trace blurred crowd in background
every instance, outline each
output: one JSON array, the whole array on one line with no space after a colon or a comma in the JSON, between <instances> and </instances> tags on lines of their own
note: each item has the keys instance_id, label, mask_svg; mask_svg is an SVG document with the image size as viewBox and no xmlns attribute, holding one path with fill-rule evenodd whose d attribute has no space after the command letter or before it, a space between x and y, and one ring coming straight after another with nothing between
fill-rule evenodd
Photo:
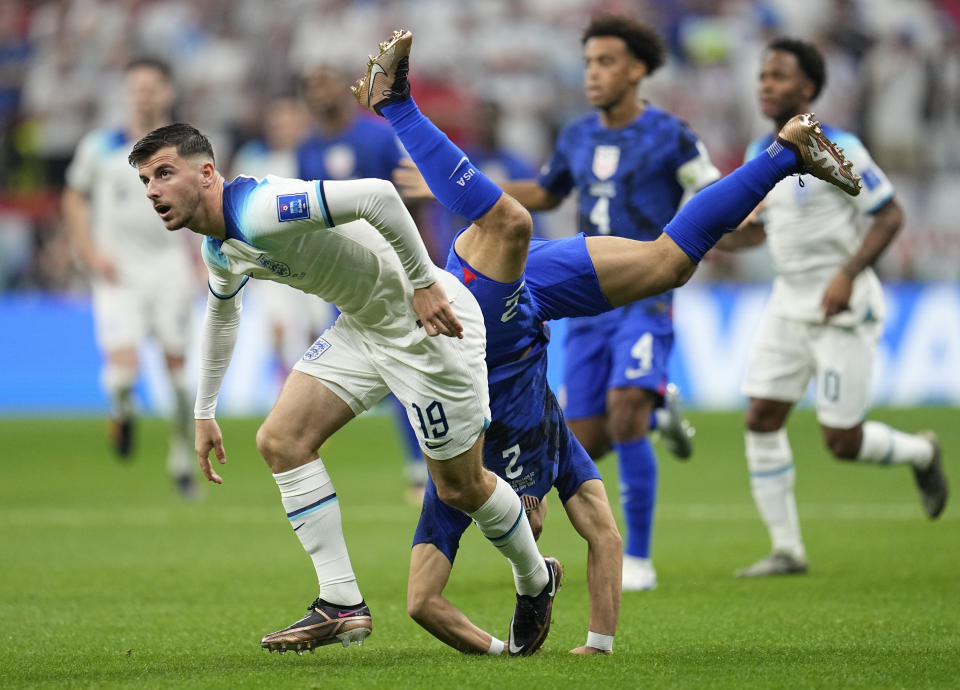
<instances>
[{"instance_id":1,"label":"blurred crowd in background","mask_svg":"<svg viewBox=\"0 0 960 690\"><path fill-rule=\"evenodd\" d=\"M310 111L302 107L304 75L319 66L342 71L350 81L362 74L367 55L398 26L414 30L413 93L424 110L462 146L475 146L487 137L537 166L546 161L560 126L589 108L584 97L580 35L591 14L604 10L630 13L658 29L670 47L669 64L641 84L641 96L685 119L703 140L715 164L725 173L740 163L748 141L769 131L756 104L756 85L762 48L773 36L788 35L815 41L827 58L828 84L817 105L817 118L858 134L895 184L908 218L901 236L881 262L883 279L950 280L960 279L960 196L956 192L960 173L960 0L493 0L48 0L0 0L0 290L85 291L85 279L62 232L59 203L64 171L81 136L94 127L121 125L124 119L123 69L132 56L155 55L172 63L179 92L175 118L194 124L211 136L224 173L236 172L235 154L272 137L295 139L310 130ZM699 275L700 280L766 280L772 274L763 256L730 257L714 254ZM546 235L568 235L575 226L570 209L542 218Z\"/></svg>"}]
</instances>

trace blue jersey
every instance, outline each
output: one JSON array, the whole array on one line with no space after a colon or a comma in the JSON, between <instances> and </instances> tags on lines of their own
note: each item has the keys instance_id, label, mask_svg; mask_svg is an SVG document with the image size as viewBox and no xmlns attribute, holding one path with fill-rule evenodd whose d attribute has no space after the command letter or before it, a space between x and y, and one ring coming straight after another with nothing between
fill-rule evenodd
<instances>
[{"instance_id":1,"label":"blue jersey","mask_svg":"<svg viewBox=\"0 0 960 690\"><path fill-rule=\"evenodd\" d=\"M394 169L398 167L401 154L401 149L391 127L384 123L365 116L358 116L344 131L331 135L315 133L302 142L297 150L298 177L307 180L326 180L368 178L391 179Z\"/></svg>"},{"instance_id":2,"label":"blue jersey","mask_svg":"<svg viewBox=\"0 0 960 690\"><path fill-rule=\"evenodd\" d=\"M462 280L479 302L487 329L487 358L492 421L485 435L483 451L484 466L510 483L518 494L529 494L541 499L554 485L564 503L587 479L600 478L592 461L567 428L562 411L547 382L547 343L550 336L544 320L598 314L611 308L600 287L582 235L560 240L532 240L524 277L510 284L493 281L471 267L451 249L446 269ZM434 543L452 562L461 534L471 520L438 500L433 482L428 482L421 517L413 543Z\"/></svg>"},{"instance_id":3,"label":"blue jersey","mask_svg":"<svg viewBox=\"0 0 960 690\"><path fill-rule=\"evenodd\" d=\"M561 132L553 156L539 178L539 184L553 196L564 198L575 188L578 192L579 230L587 235L612 235L646 241L656 239L676 212L686 191L695 191L718 178L719 174L709 161L695 134L678 118L648 104L641 115L630 124L620 129L605 128L595 112L572 122ZM658 326L654 330L671 330L672 292L644 299L641 307Z\"/></svg>"}]
</instances>

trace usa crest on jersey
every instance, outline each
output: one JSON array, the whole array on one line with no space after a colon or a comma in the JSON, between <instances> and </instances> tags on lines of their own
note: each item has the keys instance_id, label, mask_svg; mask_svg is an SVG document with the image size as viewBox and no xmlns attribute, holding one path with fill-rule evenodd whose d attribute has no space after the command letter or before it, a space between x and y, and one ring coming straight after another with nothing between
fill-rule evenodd
<instances>
[{"instance_id":1,"label":"usa crest on jersey","mask_svg":"<svg viewBox=\"0 0 960 690\"><path fill-rule=\"evenodd\" d=\"M616 172L618 167L620 156L620 147L613 145L597 145L594 150L594 156L592 166L592 170L595 176L600 180L605 180L613 176Z\"/></svg>"}]
</instances>

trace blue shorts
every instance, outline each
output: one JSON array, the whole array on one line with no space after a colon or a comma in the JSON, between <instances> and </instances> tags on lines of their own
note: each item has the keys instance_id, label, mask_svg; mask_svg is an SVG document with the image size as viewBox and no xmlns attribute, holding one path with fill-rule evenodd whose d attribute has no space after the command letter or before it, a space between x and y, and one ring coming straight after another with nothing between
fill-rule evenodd
<instances>
[{"instance_id":1,"label":"blue shorts","mask_svg":"<svg viewBox=\"0 0 960 690\"><path fill-rule=\"evenodd\" d=\"M571 237L553 240L535 239L531 241L525 272L526 285L536 300L539 316L545 320L597 315L609 311L612 307L603 293L587 248L585 236L581 233Z\"/></svg>"},{"instance_id":2,"label":"blue shorts","mask_svg":"<svg viewBox=\"0 0 960 690\"><path fill-rule=\"evenodd\" d=\"M662 398L668 379L668 363L674 340L673 331L664 332L660 320L651 322L641 310L635 309L627 313L622 308L598 318L570 320L568 324L565 351L564 383L566 399L565 414L568 419L579 419L605 415L608 390L612 388L640 388L652 391Z\"/></svg>"},{"instance_id":3,"label":"blue shorts","mask_svg":"<svg viewBox=\"0 0 960 690\"><path fill-rule=\"evenodd\" d=\"M518 433L498 424L494 412L494 420L486 435L483 449L485 466L509 483L519 495L528 494L542 499L554 485L561 501L565 503L585 481L601 478L594 463L566 426L562 411L548 387L541 424ZM470 517L439 500L432 479L427 485L421 514L412 544L429 543L437 547L452 563L457 553L461 536L471 522Z\"/></svg>"}]
</instances>

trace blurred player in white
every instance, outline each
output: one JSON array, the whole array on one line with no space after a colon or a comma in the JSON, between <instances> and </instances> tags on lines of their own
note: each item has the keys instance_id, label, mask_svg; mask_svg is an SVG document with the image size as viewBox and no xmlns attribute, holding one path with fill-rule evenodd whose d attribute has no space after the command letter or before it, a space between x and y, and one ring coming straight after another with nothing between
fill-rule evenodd
<instances>
[{"instance_id":1,"label":"blurred player in white","mask_svg":"<svg viewBox=\"0 0 960 690\"><path fill-rule=\"evenodd\" d=\"M749 397L745 444L753 496L772 541L772 554L737 574L742 577L806 573L808 566L794 496L794 465L784 424L794 404L803 397L812 378L816 380L816 412L827 448L837 459L883 465L906 464L912 468L927 516L937 518L945 505L947 490L938 440L934 433L907 434L880 422L867 421L874 356L883 325L884 303L880 282L871 267L900 230L904 216L891 184L855 135L826 126L823 132L841 147L864 183L859 196L850 196L822 181L803 175L800 186L793 180L782 181L767 195L759 210L735 233L728 235L716 246L730 250L768 242L776 270L773 291L751 352L742 392ZM760 71L759 98L762 111L774 124L773 133L794 115L807 111L826 81L823 58L813 45L784 37L768 44ZM773 134L753 142L746 152L747 160L771 143ZM858 224L866 214L870 228L862 234Z\"/></svg>"},{"instance_id":2,"label":"blurred player in white","mask_svg":"<svg viewBox=\"0 0 960 690\"><path fill-rule=\"evenodd\" d=\"M132 454L135 407L132 391L138 376L138 348L149 334L164 352L174 399L168 469L181 493L189 497L195 496L194 465L192 459L192 392L185 381L184 360L192 304L197 292L189 244L185 237L169 235L144 196L139 179L126 160L134 142L149 131L169 122L176 93L168 64L152 58L137 58L127 65L125 87L130 112L124 128L94 130L83 138L66 173L63 212L67 231L78 255L91 274L96 335L104 360L101 378L111 406L111 430L114 449L122 459Z\"/></svg>"},{"instance_id":3,"label":"blurred player in white","mask_svg":"<svg viewBox=\"0 0 960 690\"><path fill-rule=\"evenodd\" d=\"M337 495L317 449L341 427L392 391L406 408L410 425L421 431L420 444L441 500L469 515L500 553L511 562L518 595L552 599L558 587L559 564L540 555L520 500L509 484L482 467L481 449L490 414L484 357L486 333L479 305L464 285L431 262L416 227L393 185L385 180L311 181L270 177L264 180L241 177L227 183L216 170L209 140L189 124L175 124L152 131L135 145L128 161L137 167L149 200L169 230L186 227L202 236L210 289L201 343L200 379L195 410L195 449L203 472L210 481L222 483L208 456L212 450L221 464L226 460L222 436L214 417L220 385L232 355L241 314L240 292L250 277L277 281L334 303L342 314L302 356L257 435L257 446L274 476L291 527L314 562L320 593L302 619L260 640L269 651L302 651L330 643L361 643L372 630L370 611L362 598L344 541ZM465 184L464 193L477 196L490 215L504 212L496 194L478 184ZM515 614L534 637L545 623L518 603ZM389 89L377 96L388 102Z\"/></svg>"}]
</instances>

